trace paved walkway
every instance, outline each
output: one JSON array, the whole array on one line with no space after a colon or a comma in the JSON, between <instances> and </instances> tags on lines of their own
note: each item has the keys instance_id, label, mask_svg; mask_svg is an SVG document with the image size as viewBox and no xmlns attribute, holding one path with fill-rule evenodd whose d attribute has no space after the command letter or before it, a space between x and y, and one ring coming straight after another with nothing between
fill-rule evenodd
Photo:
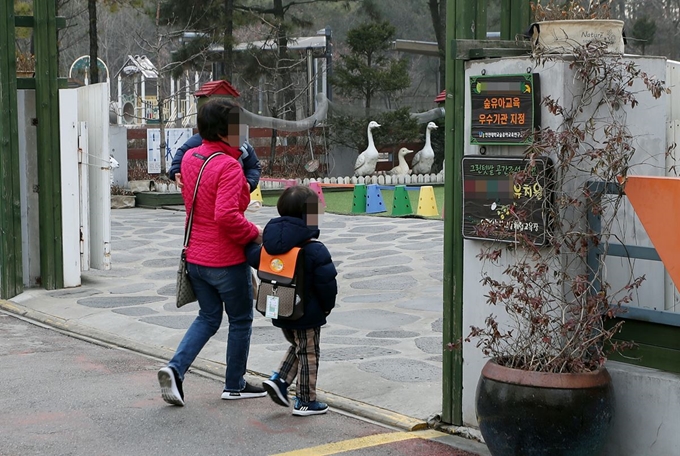
<instances>
[{"instance_id":1,"label":"paved walkway","mask_svg":"<svg viewBox=\"0 0 680 456\"><path fill-rule=\"evenodd\" d=\"M416 427L430 416L441 412L442 382L442 311L443 221L326 214L321 217L321 240L329 247L338 271L339 293L337 307L330 316L321 336L321 360L318 386L332 405L344 402L345 408L362 407L404 423L406 427ZM112 268L108 271L91 270L83 273L83 284L80 288L51 291L32 289L4 304L8 310L39 318L70 331L168 359L195 317L198 305L194 303L177 310L174 300L176 270L182 242L184 213L176 210L135 208L112 211ZM248 369L265 376L277 367L286 346L280 332L256 311ZM195 367L221 373L224 365L227 318L224 326L203 350ZM276 214L275 208L266 207L248 217L262 226ZM187 399L191 400L191 384L186 384Z\"/></svg>"}]
</instances>

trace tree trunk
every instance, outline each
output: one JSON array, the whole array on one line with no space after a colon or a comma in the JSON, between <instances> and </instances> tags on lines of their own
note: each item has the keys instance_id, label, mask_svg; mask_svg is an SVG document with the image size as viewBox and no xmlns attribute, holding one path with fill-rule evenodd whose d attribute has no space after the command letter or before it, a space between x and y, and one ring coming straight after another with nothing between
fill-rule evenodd
<instances>
[{"instance_id":1,"label":"tree trunk","mask_svg":"<svg viewBox=\"0 0 680 456\"><path fill-rule=\"evenodd\" d=\"M278 104L280 116L278 117L288 120L294 120L296 112L295 106L292 101L295 97L292 79L289 67L290 61L288 54L288 43L286 27L284 23L285 19L285 13L282 0L274 0L274 14L277 24L277 69L280 73L281 86L274 89L282 91L282 102ZM284 62L283 69L280 68Z\"/></svg>"},{"instance_id":2,"label":"tree trunk","mask_svg":"<svg viewBox=\"0 0 680 456\"><path fill-rule=\"evenodd\" d=\"M366 90L365 105L365 116L367 117L371 116L370 115L372 92L370 88ZM367 56L367 67L370 69L372 66L372 53L368 51Z\"/></svg>"},{"instance_id":3,"label":"tree trunk","mask_svg":"<svg viewBox=\"0 0 680 456\"><path fill-rule=\"evenodd\" d=\"M224 52L223 55L224 75L224 79L231 82L233 77L233 71L234 67L233 58L233 24L234 0L224 0L224 21L225 23L223 41Z\"/></svg>"},{"instance_id":4,"label":"tree trunk","mask_svg":"<svg viewBox=\"0 0 680 456\"><path fill-rule=\"evenodd\" d=\"M157 0L157 6L155 26L156 26L157 52L157 68L159 69L156 81L157 88L156 92L157 104L159 113L158 114L160 139L160 153L161 175L162 176L166 175L167 163L166 157L167 149L163 111L164 100L162 82L162 74L160 69L163 68L161 61L162 39L160 28L160 12L161 0Z\"/></svg>"},{"instance_id":5,"label":"tree trunk","mask_svg":"<svg viewBox=\"0 0 680 456\"><path fill-rule=\"evenodd\" d=\"M91 83L95 84L99 82L98 59L98 44L97 21L97 0L88 0L89 28L90 64L89 70Z\"/></svg>"},{"instance_id":6,"label":"tree trunk","mask_svg":"<svg viewBox=\"0 0 680 456\"><path fill-rule=\"evenodd\" d=\"M272 128L271 132L270 151L270 155L267 172L270 177L273 176L274 164L276 157L277 130Z\"/></svg>"}]
</instances>

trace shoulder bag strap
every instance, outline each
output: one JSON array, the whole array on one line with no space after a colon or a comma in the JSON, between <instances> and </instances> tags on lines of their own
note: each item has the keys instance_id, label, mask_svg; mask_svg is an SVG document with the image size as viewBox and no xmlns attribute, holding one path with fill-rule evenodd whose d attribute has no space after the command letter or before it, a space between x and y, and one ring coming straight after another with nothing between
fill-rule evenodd
<instances>
[{"instance_id":1,"label":"shoulder bag strap","mask_svg":"<svg viewBox=\"0 0 680 456\"><path fill-rule=\"evenodd\" d=\"M189 216L186 223L185 228L184 244L183 245L185 249L187 248L191 232L193 221L193 214L195 203L200 181L204 170L209 161L215 157L221 155L227 155L221 152L217 152L208 157L203 164L199 172L195 186L193 194Z\"/></svg>"}]
</instances>

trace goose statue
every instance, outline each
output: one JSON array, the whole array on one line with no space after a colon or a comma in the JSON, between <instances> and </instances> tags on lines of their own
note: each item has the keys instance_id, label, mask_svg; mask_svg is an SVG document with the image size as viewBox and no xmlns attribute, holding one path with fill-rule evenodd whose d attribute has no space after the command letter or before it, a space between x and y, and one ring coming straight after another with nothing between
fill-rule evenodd
<instances>
[{"instance_id":1,"label":"goose statue","mask_svg":"<svg viewBox=\"0 0 680 456\"><path fill-rule=\"evenodd\" d=\"M379 154L374 144L373 137L371 131L374 128L382 126L373 120L368 125L367 131L368 141L368 146L358 157L355 163L355 167L354 168L356 176L366 176L374 173L379 158Z\"/></svg>"},{"instance_id":2,"label":"goose statue","mask_svg":"<svg viewBox=\"0 0 680 456\"><path fill-rule=\"evenodd\" d=\"M399 163L397 167L392 168L389 172L390 175L408 175L410 170L406 161L404 157L408 154L414 152L406 148L401 148L398 152L398 159Z\"/></svg>"},{"instance_id":3,"label":"goose statue","mask_svg":"<svg viewBox=\"0 0 680 456\"><path fill-rule=\"evenodd\" d=\"M426 129L426 140L423 149L416 153L412 161L413 174L429 174L433 165L435 157L434 151L431 145L430 134L431 130L439 128L434 122L428 122Z\"/></svg>"}]
</instances>

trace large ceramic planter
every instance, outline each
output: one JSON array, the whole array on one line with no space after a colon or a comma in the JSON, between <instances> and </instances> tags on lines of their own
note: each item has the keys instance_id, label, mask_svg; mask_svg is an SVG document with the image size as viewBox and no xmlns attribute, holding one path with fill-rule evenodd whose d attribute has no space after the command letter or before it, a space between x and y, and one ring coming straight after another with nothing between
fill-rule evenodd
<instances>
[{"instance_id":1,"label":"large ceramic planter","mask_svg":"<svg viewBox=\"0 0 680 456\"><path fill-rule=\"evenodd\" d=\"M134 195L130 196L131 195L111 195L111 209L117 209L130 208L135 207L135 203L136 199Z\"/></svg>"},{"instance_id":2,"label":"large ceramic planter","mask_svg":"<svg viewBox=\"0 0 680 456\"><path fill-rule=\"evenodd\" d=\"M492 456L597 456L603 448L613 415L614 398L610 374L603 368L593 373L577 374L555 374L523 371L500 366L490 360L484 367L477 387L476 404L477 417L480 430Z\"/></svg>"},{"instance_id":3,"label":"large ceramic planter","mask_svg":"<svg viewBox=\"0 0 680 456\"><path fill-rule=\"evenodd\" d=\"M584 19L582 20L563 20L539 22L532 24L532 43L535 49L543 52L554 53L571 53L574 47L584 45L593 40L598 40L607 44L607 53L623 54L624 50L623 27L624 21L603 19Z\"/></svg>"}]
</instances>

